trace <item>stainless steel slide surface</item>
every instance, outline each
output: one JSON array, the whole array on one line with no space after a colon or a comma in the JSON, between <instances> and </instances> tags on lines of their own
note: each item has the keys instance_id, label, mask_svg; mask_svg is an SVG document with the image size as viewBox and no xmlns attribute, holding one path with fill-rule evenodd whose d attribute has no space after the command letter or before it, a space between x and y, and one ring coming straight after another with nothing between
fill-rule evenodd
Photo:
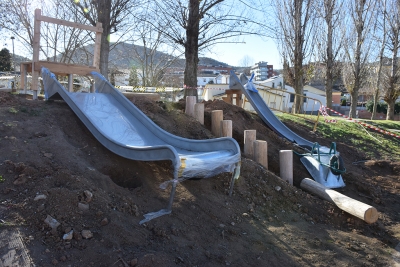
<instances>
[{"instance_id":1,"label":"stainless steel slide surface","mask_svg":"<svg viewBox=\"0 0 400 267\"><path fill-rule=\"evenodd\" d=\"M260 117L264 122L269 127L275 132L281 136L298 145L310 151L311 151L314 143L307 140L301 137L292 131L278 119L265 102L262 98L259 93L254 91L248 90L244 87L244 82L248 82L246 80L242 81L237 77L235 73L231 72L230 77L230 89L241 89L243 93L246 97Z\"/></svg>"},{"instance_id":2,"label":"stainless steel slide surface","mask_svg":"<svg viewBox=\"0 0 400 267\"><path fill-rule=\"evenodd\" d=\"M100 143L113 152L128 159L146 161L171 160L174 167L174 178L171 182L175 191L176 182L191 178L207 178L223 172L234 172L241 161L239 144L232 138L219 138L203 140L195 140L178 137L167 132L158 126L99 74L95 72L91 73L95 80L96 93L79 93L69 92L60 84L49 70L43 68L42 73L46 99L61 97L70 107ZM168 208L157 213L149 215L149 220L164 214L170 213L172 204L173 192L171 192L171 198ZM235 173L238 175L238 168Z\"/></svg>"}]
</instances>

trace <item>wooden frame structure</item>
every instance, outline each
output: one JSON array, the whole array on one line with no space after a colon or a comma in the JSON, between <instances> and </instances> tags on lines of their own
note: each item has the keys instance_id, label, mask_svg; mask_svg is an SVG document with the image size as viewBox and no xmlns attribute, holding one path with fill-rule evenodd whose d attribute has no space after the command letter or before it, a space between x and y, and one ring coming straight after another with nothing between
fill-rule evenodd
<instances>
[{"instance_id":1,"label":"wooden frame structure","mask_svg":"<svg viewBox=\"0 0 400 267\"><path fill-rule=\"evenodd\" d=\"M68 76L68 91L72 91L73 81L72 76L73 74L82 75L89 75L91 71L95 71L99 72L99 64L100 56L101 38L103 30L102 23L97 22L96 26L91 26L49 17L41 15L41 10L36 8L34 19L33 53L32 62L21 62L21 75L20 90L25 90L27 83L27 73L31 71L32 75L31 89L33 92L33 99L37 99L38 83L39 75L42 67L46 67L52 72L57 75L64 75ZM42 21L45 22L92 31L96 33L94 48L94 54L92 66L79 65L44 61L39 61L40 43L40 27Z\"/></svg>"}]
</instances>

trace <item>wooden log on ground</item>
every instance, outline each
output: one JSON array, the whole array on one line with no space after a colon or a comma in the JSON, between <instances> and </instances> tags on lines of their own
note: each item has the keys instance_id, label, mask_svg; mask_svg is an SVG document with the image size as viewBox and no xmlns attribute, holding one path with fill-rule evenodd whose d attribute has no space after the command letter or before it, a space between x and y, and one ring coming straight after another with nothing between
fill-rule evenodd
<instances>
[{"instance_id":1,"label":"wooden log on ground","mask_svg":"<svg viewBox=\"0 0 400 267\"><path fill-rule=\"evenodd\" d=\"M256 130L245 130L244 133L244 155L252 159L254 158L254 142L256 139Z\"/></svg>"},{"instance_id":2,"label":"wooden log on ground","mask_svg":"<svg viewBox=\"0 0 400 267\"><path fill-rule=\"evenodd\" d=\"M160 95L157 93L142 93L126 92L122 92L122 93L125 97L129 99L135 96L145 96L145 97L150 99L154 101L160 101Z\"/></svg>"},{"instance_id":3,"label":"wooden log on ground","mask_svg":"<svg viewBox=\"0 0 400 267\"><path fill-rule=\"evenodd\" d=\"M279 153L280 173L280 177L291 185L293 185L293 154L292 150L281 150Z\"/></svg>"},{"instance_id":4,"label":"wooden log on ground","mask_svg":"<svg viewBox=\"0 0 400 267\"><path fill-rule=\"evenodd\" d=\"M198 120L203 126L204 124L204 103L196 103L194 107L194 111L196 120Z\"/></svg>"},{"instance_id":5,"label":"wooden log on ground","mask_svg":"<svg viewBox=\"0 0 400 267\"><path fill-rule=\"evenodd\" d=\"M213 110L211 113L211 130L213 135L217 137L220 137L221 135L221 122L223 119L223 111L221 110Z\"/></svg>"},{"instance_id":6,"label":"wooden log on ground","mask_svg":"<svg viewBox=\"0 0 400 267\"><path fill-rule=\"evenodd\" d=\"M194 109L194 107L196 103L196 96L187 96L186 98L185 113L190 116L193 117L195 116Z\"/></svg>"},{"instance_id":7,"label":"wooden log on ground","mask_svg":"<svg viewBox=\"0 0 400 267\"><path fill-rule=\"evenodd\" d=\"M376 208L346 196L335 191L331 189L327 188L311 179L305 177L300 184L301 188L318 196L334 204L341 209L354 216L361 219L370 224L376 222L378 218L378 213Z\"/></svg>"},{"instance_id":8,"label":"wooden log on ground","mask_svg":"<svg viewBox=\"0 0 400 267\"><path fill-rule=\"evenodd\" d=\"M222 120L221 123L221 136L224 137L232 137L232 120Z\"/></svg>"},{"instance_id":9,"label":"wooden log on ground","mask_svg":"<svg viewBox=\"0 0 400 267\"><path fill-rule=\"evenodd\" d=\"M266 141L262 140L258 140L254 141L254 160L258 163L265 167L267 170L268 168L268 146Z\"/></svg>"}]
</instances>

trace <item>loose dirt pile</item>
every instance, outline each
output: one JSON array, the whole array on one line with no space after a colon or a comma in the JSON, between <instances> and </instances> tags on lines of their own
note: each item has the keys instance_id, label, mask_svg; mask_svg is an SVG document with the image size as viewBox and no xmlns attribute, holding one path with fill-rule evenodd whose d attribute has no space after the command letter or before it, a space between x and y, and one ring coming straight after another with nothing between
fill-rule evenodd
<instances>
[{"instance_id":1,"label":"loose dirt pile","mask_svg":"<svg viewBox=\"0 0 400 267\"><path fill-rule=\"evenodd\" d=\"M342 211L331 204L284 182L279 177L279 149L297 149L267 128L257 116L220 101L205 102L205 126L183 113L183 102L176 104L179 108L168 110L166 104L139 97L131 99L150 119L172 134L195 139L214 138L210 131L212 110L223 110L225 119L233 120L233 135L243 150L243 132L248 129L257 129L257 139L268 141L269 171L249 159L242 156L241 177L236 181L232 197L227 196L231 174L221 174L210 179L188 180L178 185L172 213L140 225L144 214L166 208L170 190L162 191L158 187L162 182L172 179L171 162L138 162L119 157L106 149L97 141L63 101L31 101L26 96L0 93L0 233L19 231L30 256L29 262L36 266L256 266L394 266L399 263L399 253L395 250L400 238L400 211L399 189L400 163L381 160L367 160L361 151L346 144L346 140L326 140L318 134L313 134L295 124L287 126L304 138L329 147L331 141L336 141L348 171L343 176L347 186L337 191L377 208L380 213L378 222L370 225ZM309 175L298 159L294 155L295 185ZM0 247L1 256L11 251L7 243ZM5 264L5 258L0 256L0 263ZM19 252L14 250L16 261Z\"/></svg>"}]
</instances>

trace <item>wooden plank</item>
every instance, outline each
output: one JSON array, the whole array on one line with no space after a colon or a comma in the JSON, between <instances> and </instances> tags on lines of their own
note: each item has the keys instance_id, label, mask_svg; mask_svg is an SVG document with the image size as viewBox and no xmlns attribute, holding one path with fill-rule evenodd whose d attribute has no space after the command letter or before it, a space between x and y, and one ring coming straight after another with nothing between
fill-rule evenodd
<instances>
[{"instance_id":1,"label":"wooden plank","mask_svg":"<svg viewBox=\"0 0 400 267\"><path fill-rule=\"evenodd\" d=\"M99 69L96 68L91 66L85 66L69 64L53 62L41 61L40 61L35 64L35 71L40 71L42 67L48 68L51 72L57 75L66 75L70 74L85 75L90 75L90 72L94 71L99 72Z\"/></svg>"},{"instance_id":2,"label":"wooden plank","mask_svg":"<svg viewBox=\"0 0 400 267\"><path fill-rule=\"evenodd\" d=\"M58 19L45 16L41 16L40 19L42 21L56 24L70 27L82 29L91 31L99 33L102 33L103 31L102 27L86 25L74 22Z\"/></svg>"},{"instance_id":3,"label":"wooden plank","mask_svg":"<svg viewBox=\"0 0 400 267\"><path fill-rule=\"evenodd\" d=\"M361 219L370 224L377 221L379 216L376 208L341 194L331 189L327 188L311 179L306 178L301 181L300 187L305 190L315 194L323 199L328 201L334 204L341 209L356 217Z\"/></svg>"},{"instance_id":4,"label":"wooden plank","mask_svg":"<svg viewBox=\"0 0 400 267\"><path fill-rule=\"evenodd\" d=\"M38 78L39 74L35 69L35 62L39 62L40 41L40 24L41 10L39 9L35 9L34 30L33 44L33 48L32 69L33 69L32 74L31 89L33 92L33 99L36 100L37 93L38 87Z\"/></svg>"}]
</instances>

